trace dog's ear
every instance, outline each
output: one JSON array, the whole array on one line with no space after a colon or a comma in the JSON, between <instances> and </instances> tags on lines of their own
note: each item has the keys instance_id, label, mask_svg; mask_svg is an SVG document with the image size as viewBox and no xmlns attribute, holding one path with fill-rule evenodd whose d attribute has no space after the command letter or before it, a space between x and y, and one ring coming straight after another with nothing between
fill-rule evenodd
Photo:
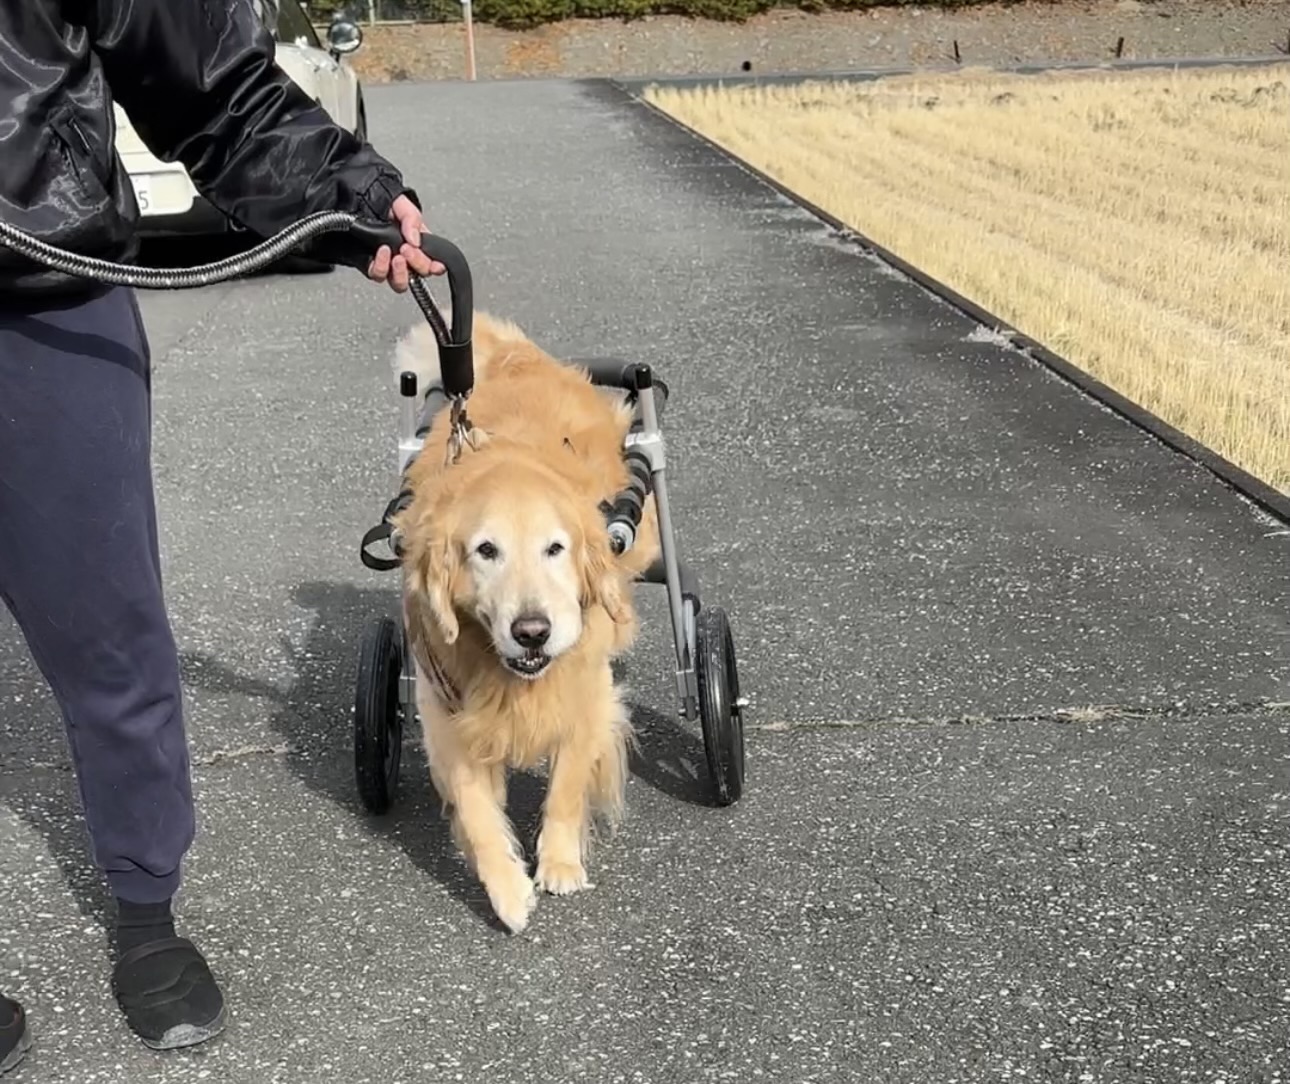
<instances>
[{"instance_id":1,"label":"dog's ear","mask_svg":"<svg viewBox=\"0 0 1290 1084\"><path fill-rule=\"evenodd\" d=\"M428 547L422 561L422 577L424 596L447 644L455 643L460 631L454 603L461 569L455 546L450 539L437 539L432 547Z\"/></svg>"},{"instance_id":2,"label":"dog's ear","mask_svg":"<svg viewBox=\"0 0 1290 1084\"><path fill-rule=\"evenodd\" d=\"M409 591L417 598L422 600L437 624L446 643L450 645L456 641L460 631L454 603L461 573L461 563L450 533L444 530L445 524L436 523L428 516L420 516L422 528L413 533L417 541L410 545L403 562ZM404 530L403 526L396 521L395 530Z\"/></svg>"},{"instance_id":3,"label":"dog's ear","mask_svg":"<svg viewBox=\"0 0 1290 1084\"><path fill-rule=\"evenodd\" d=\"M622 624L632 620L622 573L616 564L603 521L597 516L586 517L581 567L581 601L584 606L601 605L615 624Z\"/></svg>"}]
</instances>

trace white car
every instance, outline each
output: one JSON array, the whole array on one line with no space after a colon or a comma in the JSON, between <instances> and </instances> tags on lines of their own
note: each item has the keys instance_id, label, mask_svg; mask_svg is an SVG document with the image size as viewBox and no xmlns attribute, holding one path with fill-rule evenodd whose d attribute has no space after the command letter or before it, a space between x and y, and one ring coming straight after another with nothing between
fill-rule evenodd
<instances>
[{"instance_id":1,"label":"white car","mask_svg":"<svg viewBox=\"0 0 1290 1084\"><path fill-rule=\"evenodd\" d=\"M291 78L319 103L338 124L366 140L367 124L360 80L344 58L362 44L362 30L356 23L341 18L330 24L325 45L298 0L239 0L251 4L274 37L276 61ZM152 155L141 141L120 106L114 106L118 128L115 146L134 187L140 211L139 232L142 236L223 234L239 229L197 192L182 164L164 162Z\"/></svg>"}]
</instances>

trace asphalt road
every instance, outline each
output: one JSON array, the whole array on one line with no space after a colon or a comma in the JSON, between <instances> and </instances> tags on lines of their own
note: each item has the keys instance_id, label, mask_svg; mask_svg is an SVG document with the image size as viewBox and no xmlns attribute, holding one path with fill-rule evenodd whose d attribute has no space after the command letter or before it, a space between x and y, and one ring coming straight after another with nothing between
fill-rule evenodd
<instances>
[{"instance_id":1,"label":"asphalt road","mask_svg":"<svg viewBox=\"0 0 1290 1084\"><path fill-rule=\"evenodd\" d=\"M433 219L472 259L480 304L514 318L559 353L609 351L647 358L672 380L668 428L680 541L709 602L730 609L751 707L748 796L730 811L703 805L699 740L671 722L670 642L660 594L644 588L646 632L627 669L644 739L625 828L596 851L587 895L543 902L524 936L498 933L444 836L419 753L409 750L399 808L378 824L358 810L348 743L356 649L364 624L392 608L395 582L360 566L356 543L392 494L396 405L386 376L391 347L416 309L354 275L270 277L143 301L156 357L156 458L169 596L187 676L201 826L180 911L227 986L231 1029L208 1048L158 1058L128 1036L108 992L100 887L86 856L59 723L11 624L0 626L0 985L28 1002L39 1042L17 1081L52 1082L690 1082L1282 1081L1290 1054L1290 737L1290 534L1194 467L851 247L739 169L605 86L532 82L372 88L369 105L376 143L406 166ZM514 788L522 823L530 824L538 793L524 778Z\"/></svg>"}]
</instances>

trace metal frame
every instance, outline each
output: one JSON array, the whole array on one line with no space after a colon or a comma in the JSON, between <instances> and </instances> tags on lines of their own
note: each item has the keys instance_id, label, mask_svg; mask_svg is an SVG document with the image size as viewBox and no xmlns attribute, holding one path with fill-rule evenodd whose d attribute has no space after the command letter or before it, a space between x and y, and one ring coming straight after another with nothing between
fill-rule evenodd
<instances>
[{"instance_id":1,"label":"metal frame","mask_svg":"<svg viewBox=\"0 0 1290 1084\"><path fill-rule=\"evenodd\" d=\"M415 374L406 372L401 374L400 385L401 402L397 454L398 469L397 474L398 492L403 493L406 470L423 448L424 439L419 421L418 403L424 404L427 395L419 394ZM420 722L417 707L415 669L404 617L403 599L407 576L400 564L399 620L401 667L399 686L399 701L405 733ZM397 540L392 534L389 539L391 551L398 557Z\"/></svg>"},{"instance_id":2,"label":"metal frame","mask_svg":"<svg viewBox=\"0 0 1290 1084\"><path fill-rule=\"evenodd\" d=\"M638 422L626 436L623 452L634 452L646 461L658 519L661 557L639 582L658 583L666 587L675 651L675 679L681 717L692 722L699 719L696 616L701 604L691 576L678 555L671 513L666 474L666 442L662 431L649 367L604 358L572 359L568 364L590 369L594 384L626 392L639 406ZM400 374L400 416L396 459L399 496L387 512L387 517L406 495L406 470L424 448L425 437L435 416L449 405L439 381L433 381L422 389L411 371ZM401 665L399 696L404 728L410 728L417 724L415 665L409 645L403 611L400 603ZM637 525L616 518L606 526L618 552L625 552L635 541ZM385 539L394 558L402 557L397 534L391 533ZM407 577L400 567L401 588Z\"/></svg>"},{"instance_id":3,"label":"metal frame","mask_svg":"<svg viewBox=\"0 0 1290 1084\"><path fill-rule=\"evenodd\" d=\"M680 566L672 523L666 476L666 446L659 422L655 400L651 389L637 397L641 412L642 426L638 432L628 432L624 448L638 450L645 456L649 466L652 490L656 505L664 572L676 657L676 684L682 717L692 720L698 717L698 687L695 666L696 640L694 603L682 595Z\"/></svg>"}]
</instances>

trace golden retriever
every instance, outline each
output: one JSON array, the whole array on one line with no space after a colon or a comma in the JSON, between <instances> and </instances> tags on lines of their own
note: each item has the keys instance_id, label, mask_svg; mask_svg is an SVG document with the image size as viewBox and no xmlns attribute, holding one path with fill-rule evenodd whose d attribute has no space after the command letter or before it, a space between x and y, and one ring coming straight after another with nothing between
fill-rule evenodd
<instances>
[{"instance_id":1,"label":"golden retriever","mask_svg":"<svg viewBox=\"0 0 1290 1084\"><path fill-rule=\"evenodd\" d=\"M416 694L432 781L442 801L457 845L485 889L497 918L513 933L525 929L541 890L561 895L590 887L585 866L591 829L598 814L613 824L621 815L631 732L629 716L611 672L611 658L629 648L638 629L631 586L660 551L653 498L647 499L637 542L624 556L612 554L602 509L629 481L621 450L632 416L619 395L592 385L585 372L549 356L512 323L477 313L472 330L475 384L466 409L479 440L448 463L449 411L440 411L406 477L412 499L392 524L403 544L403 612L416 674ZM508 769L534 769L544 762L550 766L532 877L505 807ZM424 383L438 374L438 347L425 325L405 336L396 351L395 371L413 370Z\"/></svg>"}]
</instances>

